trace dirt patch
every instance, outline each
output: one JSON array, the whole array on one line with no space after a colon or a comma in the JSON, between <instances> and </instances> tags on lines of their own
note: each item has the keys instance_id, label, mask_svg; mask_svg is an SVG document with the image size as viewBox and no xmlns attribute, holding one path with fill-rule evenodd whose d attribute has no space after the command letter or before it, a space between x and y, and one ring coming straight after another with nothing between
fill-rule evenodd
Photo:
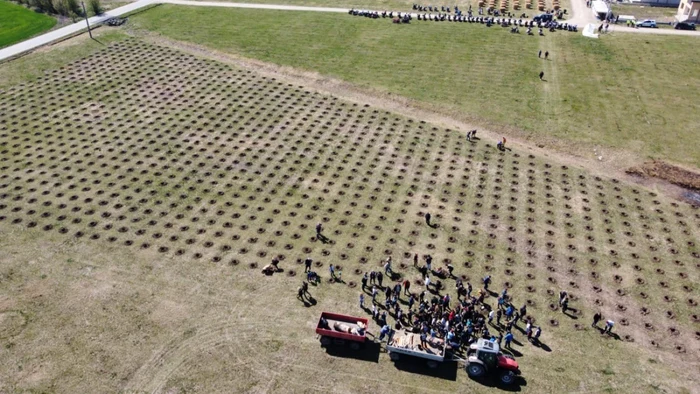
<instances>
[{"instance_id":1,"label":"dirt patch","mask_svg":"<svg viewBox=\"0 0 700 394\"><path fill-rule=\"evenodd\" d=\"M695 172L675 165L670 164L660 160L655 160L646 162L639 166L632 167L626 170L626 174L647 178L651 177L661 179L682 187L696 191L700 191L700 173Z\"/></svg>"}]
</instances>

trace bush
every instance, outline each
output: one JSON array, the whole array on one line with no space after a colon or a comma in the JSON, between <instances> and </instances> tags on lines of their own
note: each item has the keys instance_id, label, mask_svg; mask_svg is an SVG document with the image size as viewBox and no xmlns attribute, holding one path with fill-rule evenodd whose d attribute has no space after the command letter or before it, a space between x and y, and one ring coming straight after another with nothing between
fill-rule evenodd
<instances>
[{"instance_id":1,"label":"bush","mask_svg":"<svg viewBox=\"0 0 700 394\"><path fill-rule=\"evenodd\" d=\"M88 3L89 8L93 13L95 15L100 15L104 12L101 5L100 0L89 0L89 5Z\"/></svg>"},{"instance_id":2,"label":"bush","mask_svg":"<svg viewBox=\"0 0 700 394\"><path fill-rule=\"evenodd\" d=\"M54 0L53 5L56 13L63 16L70 17L74 19L77 16L81 16L83 13L80 5L77 0Z\"/></svg>"}]
</instances>

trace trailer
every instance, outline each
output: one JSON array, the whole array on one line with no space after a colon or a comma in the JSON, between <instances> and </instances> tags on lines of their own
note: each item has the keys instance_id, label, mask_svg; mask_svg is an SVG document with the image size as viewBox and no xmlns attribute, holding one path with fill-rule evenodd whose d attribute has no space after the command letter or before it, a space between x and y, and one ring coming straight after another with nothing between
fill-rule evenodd
<instances>
[{"instance_id":1,"label":"trailer","mask_svg":"<svg viewBox=\"0 0 700 394\"><path fill-rule=\"evenodd\" d=\"M427 346L421 346L420 334L414 333L406 330L396 331L392 331L387 344L387 351L391 360L395 361L399 360L400 355L406 355L414 357L421 358L428 360L427 365L431 368L437 368L438 364L444 361L447 349L447 345L443 338L429 338L426 340Z\"/></svg>"},{"instance_id":2,"label":"trailer","mask_svg":"<svg viewBox=\"0 0 700 394\"><path fill-rule=\"evenodd\" d=\"M321 345L325 347L332 345L349 345L352 350L359 350L364 345L367 339L366 334L368 327L368 318L356 317L328 312L322 312L316 327L316 332L320 338Z\"/></svg>"}]
</instances>

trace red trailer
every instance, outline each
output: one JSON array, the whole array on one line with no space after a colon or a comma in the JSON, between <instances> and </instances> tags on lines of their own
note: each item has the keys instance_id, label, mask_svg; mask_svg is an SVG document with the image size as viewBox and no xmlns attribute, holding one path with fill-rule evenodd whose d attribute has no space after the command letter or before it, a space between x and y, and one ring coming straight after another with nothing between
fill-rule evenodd
<instances>
[{"instance_id":1,"label":"red trailer","mask_svg":"<svg viewBox=\"0 0 700 394\"><path fill-rule=\"evenodd\" d=\"M368 318L350 316L328 312L322 312L316 327L316 332L320 337L320 341L323 347L332 344L343 345L347 343L353 349L359 349L366 340L366 332L368 328Z\"/></svg>"}]
</instances>

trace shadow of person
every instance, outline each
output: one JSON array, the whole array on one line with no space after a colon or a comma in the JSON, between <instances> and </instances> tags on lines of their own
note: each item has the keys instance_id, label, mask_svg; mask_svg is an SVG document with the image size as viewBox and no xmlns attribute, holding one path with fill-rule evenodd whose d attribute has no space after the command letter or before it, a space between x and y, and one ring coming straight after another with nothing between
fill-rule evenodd
<instances>
[{"instance_id":1,"label":"shadow of person","mask_svg":"<svg viewBox=\"0 0 700 394\"><path fill-rule=\"evenodd\" d=\"M570 309L567 311L562 313L566 316L574 320L578 320L578 316L577 316L574 314L568 312L572 309Z\"/></svg>"}]
</instances>

